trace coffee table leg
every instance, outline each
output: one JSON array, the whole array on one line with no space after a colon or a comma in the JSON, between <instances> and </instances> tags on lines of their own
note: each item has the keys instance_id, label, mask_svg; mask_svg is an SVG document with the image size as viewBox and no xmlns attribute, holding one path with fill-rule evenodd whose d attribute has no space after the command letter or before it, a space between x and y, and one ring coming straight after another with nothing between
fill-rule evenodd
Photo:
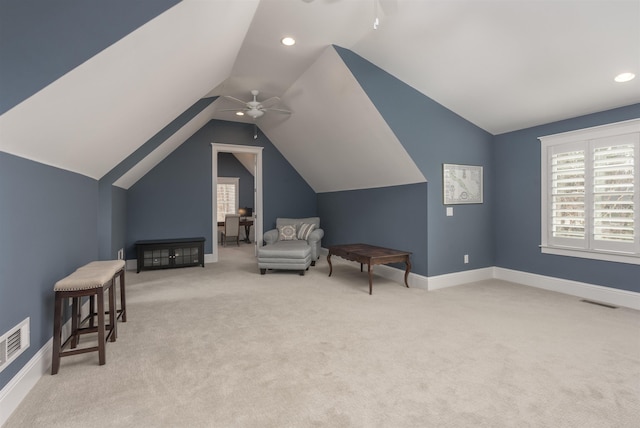
<instances>
[{"instance_id":1,"label":"coffee table leg","mask_svg":"<svg viewBox=\"0 0 640 428\"><path fill-rule=\"evenodd\" d=\"M372 268L370 262L368 265L369 287L370 291L370 293L368 294L372 295Z\"/></svg>"},{"instance_id":2,"label":"coffee table leg","mask_svg":"<svg viewBox=\"0 0 640 428\"><path fill-rule=\"evenodd\" d=\"M411 267L411 265L409 257L407 257L405 263L406 264L405 273L404 279L406 287L409 288L408 281L408 277Z\"/></svg>"},{"instance_id":3,"label":"coffee table leg","mask_svg":"<svg viewBox=\"0 0 640 428\"><path fill-rule=\"evenodd\" d=\"M332 273L331 255L331 253L330 252L327 257L327 261L329 265L330 269L329 275L328 276L330 277Z\"/></svg>"}]
</instances>

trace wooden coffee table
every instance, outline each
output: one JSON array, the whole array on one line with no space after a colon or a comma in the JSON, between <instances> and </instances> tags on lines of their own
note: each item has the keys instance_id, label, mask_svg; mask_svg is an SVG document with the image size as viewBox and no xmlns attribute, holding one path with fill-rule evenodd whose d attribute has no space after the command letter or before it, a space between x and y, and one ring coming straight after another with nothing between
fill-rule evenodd
<instances>
[{"instance_id":1,"label":"wooden coffee table","mask_svg":"<svg viewBox=\"0 0 640 428\"><path fill-rule=\"evenodd\" d=\"M397 262L405 262L405 270L404 281L407 288L409 288L407 280L411 267L410 258L411 252L402 251L381 247L365 244L348 244L344 245L329 246L327 260L330 268L329 277L332 273L331 255L335 255L351 261L360 262L361 272L363 271L363 264L368 264L369 288L369 294L372 295L372 277L373 271L372 266L379 264L387 264Z\"/></svg>"}]
</instances>

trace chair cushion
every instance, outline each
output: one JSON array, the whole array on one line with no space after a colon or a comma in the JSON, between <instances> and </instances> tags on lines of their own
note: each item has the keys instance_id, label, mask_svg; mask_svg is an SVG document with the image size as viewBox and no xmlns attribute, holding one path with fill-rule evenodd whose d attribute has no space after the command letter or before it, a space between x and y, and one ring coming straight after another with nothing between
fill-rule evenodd
<instances>
[{"instance_id":1,"label":"chair cushion","mask_svg":"<svg viewBox=\"0 0 640 428\"><path fill-rule=\"evenodd\" d=\"M87 264L77 269L79 270L90 269L101 269L112 272L112 275L114 275L119 271L125 268L125 260L104 260L102 261L94 261Z\"/></svg>"},{"instance_id":2,"label":"chair cushion","mask_svg":"<svg viewBox=\"0 0 640 428\"><path fill-rule=\"evenodd\" d=\"M306 241L296 240L289 241L279 241L274 244L263 246L258 249L258 260L271 259L304 259L310 256L311 252L311 248Z\"/></svg>"},{"instance_id":3,"label":"chair cushion","mask_svg":"<svg viewBox=\"0 0 640 428\"><path fill-rule=\"evenodd\" d=\"M111 281L113 274L110 270L96 269L81 269L75 271L70 275L56 282L54 287L54 291L72 291L87 290L99 288Z\"/></svg>"},{"instance_id":4,"label":"chair cushion","mask_svg":"<svg viewBox=\"0 0 640 428\"><path fill-rule=\"evenodd\" d=\"M279 232L279 240L283 241L296 240L297 238L296 229L295 225L285 225L278 228Z\"/></svg>"}]
</instances>

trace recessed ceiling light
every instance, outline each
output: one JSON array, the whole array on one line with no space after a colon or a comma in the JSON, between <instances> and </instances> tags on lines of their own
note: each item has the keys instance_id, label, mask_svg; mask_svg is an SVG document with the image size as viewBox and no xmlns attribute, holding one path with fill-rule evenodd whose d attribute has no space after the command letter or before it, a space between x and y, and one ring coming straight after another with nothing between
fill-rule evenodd
<instances>
[{"instance_id":1,"label":"recessed ceiling light","mask_svg":"<svg viewBox=\"0 0 640 428\"><path fill-rule=\"evenodd\" d=\"M281 41L282 44L286 46L291 46L295 44L295 39L291 37L284 37Z\"/></svg>"},{"instance_id":2,"label":"recessed ceiling light","mask_svg":"<svg viewBox=\"0 0 640 428\"><path fill-rule=\"evenodd\" d=\"M235 114L239 116L244 116L244 112L242 111L237 111Z\"/></svg>"},{"instance_id":3,"label":"recessed ceiling light","mask_svg":"<svg viewBox=\"0 0 640 428\"><path fill-rule=\"evenodd\" d=\"M635 78L635 74L630 72L626 72L618 75L614 78L615 81L620 83L625 82L627 82Z\"/></svg>"}]
</instances>

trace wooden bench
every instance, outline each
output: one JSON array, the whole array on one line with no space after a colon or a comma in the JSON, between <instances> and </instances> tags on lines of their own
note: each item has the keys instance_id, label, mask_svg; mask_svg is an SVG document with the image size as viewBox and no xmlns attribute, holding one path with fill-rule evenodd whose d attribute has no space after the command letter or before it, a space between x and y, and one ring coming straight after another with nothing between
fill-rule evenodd
<instances>
[{"instance_id":1,"label":"wooden bench","mask_svg":"<svg viewBox=\"0 0 640 428\"><path fill-rule=\"evenodd\" d=\"M126 322L126 303L124 289L124 277L125 263L122 259L112 261L100 261L92 262L78 269L70 275L56 282L54 289L55 295L52 375L56 374L59 369L61 357L98 351L99 366L105 364L106 360L105 345L107 341L115 342L117 335L117 320L120 316ZM66 299L72 299L71 319L72 323L70 337L62 343L63 304ZM94 346L76 349L79 342L79 335L98 332L98 344ZM80 306L82 297L89 297L90 301L89 327L80 327L84 323L80 318ZM118 311L116 304L116 291L115 282L117 276L120 280L121 307ZM109 298L108 305L109 310L105 311L104 293L108 291ZM107 313L109 317L109 325L104 321ZM97 307L94 312L94 298L97 302ZM65 347L70 344L71 349L64 351ZM94 318L97 318L97 325L94 325Z\"/></svg>"}]
</instances>

